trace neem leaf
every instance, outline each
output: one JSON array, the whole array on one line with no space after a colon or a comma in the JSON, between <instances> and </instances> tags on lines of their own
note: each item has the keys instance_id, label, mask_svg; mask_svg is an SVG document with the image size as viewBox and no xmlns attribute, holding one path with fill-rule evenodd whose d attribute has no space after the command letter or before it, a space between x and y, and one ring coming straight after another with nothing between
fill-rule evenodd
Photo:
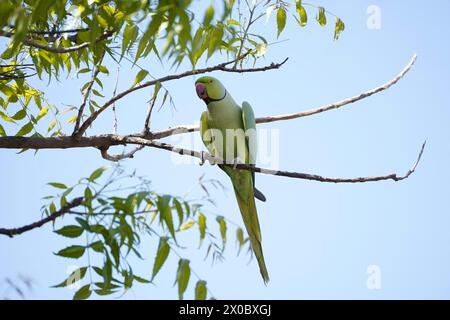
<instances>
[{"instance_id":1,"label":"neem leaf","mask_svg":"<svg viewBox=\"0 0 450 320\"><path fill-rule=\"evenodd\" d=\"M67 225L69 226L64 226L64 227L58 230L55 230L54 232L60 235L71 238L75 238L80 236L83 232L83 228L79 227L81 226L73 225Z\"/></svg>"},{"instance_id":2,"label":"neem leaf","mask_svg":"<svg viewBox=\"0 0 450 320\"><path fill-rule=\"evenodd\" d=\"M325 13L325 9L322 7L318 7L318 14L316 18L316 19L321 26L325 26L327 22L326 16Z\"/></svg>"},{"instance_id":3,"label":"neem leaf","mask_svg":"<svg viewBox=\"0 0 450 320\"><path fill-rule=\"evenodd\" d=\"M86 273L87 267L83 267L75 270L63 281L57 285L51 287L56 288L65 287L73 284L84 278L84 277Z\"/></svg>"},{"instance_id":4,"label":"neem leaf","mask_svg":"<svg viewBox=\"0 0 450 320\"><path fill-rule=\"evenodd\" d=\"M153 268L151 280L153 281L154 278L159 271L166 260L170 252L170 247L168 243L168 237L161 237L159 243L155 260Z\"/></svg>"},{"instance_id":5,"label":"neem leaf","mask_svg":"<svg viewBox=\"0 0 450 320\"><path fill-rule=\"evenodd\" d=\"M205 300L207 295L206 282L207 281L199 280L196 285L195 292L195 299L198 300Z\"/></svg>"},{"instance_id":6,"label":"neem leaf","mask_svg":"<svg viewBox=\"0 0 450 320\"><path fill-rule=\"evenodd\" d=\"M184 293L186 290L189 282L191 270L190 269L189 263L190 261L186 259L180 259L175 282L178 283L178 295L180 300L184 299L183 298Z\"/></svg>"},{"instance_id":7,"label":"neem leaf","mask_svg":"<svg viewBox=\"0 0 450 320\"><path fill-rule=\"evenodd\" d=\"M144 78L150 73L146 70L143 69L139 71L136 76L133 83L132 87L136 86L136 85L144 79Z\"/></svg>"},{"instance_id":8,"label":"neem leaf","mask_svg":"<svg viewBox=\"0 0 450 320\"><path fill-rule=\"evenodd\" d=\"M85 250L85 246L73 245L72 246L66 247L66 248L59 251L56 255L69 258L74 258L76 259L80 257L84 254Z\"/></svg>"},{"instance_id":9,"label":"neem leaf","mask_svg":"<svg viewBox=\"0 0 450 320\"><path fill-rule=\"evenodd\" d=\"M206 217L200 212L198 217L198 221L200 236L200 245L205 237L206 231Z\"/></svg>"},{"instance_id":10,"label":"neem leaf","mask_svg":"<svg viewBox=\"0 0 450 320\"><path fill-rule=\"evenodd\" d=\"M308 18L307 17L307 13L305 9L301 4L301 2L298 2L296 6L296 10L298 14L299 18L298 22L302 27L306 26Z\"/></svg>"},{"instance_id":11,"label":"neem leaf","mask_svg":"<svg viewBox=\"0 0 450 320\"><path fill-rule=\"evenodd\" d=\"M277 27L278 31L277 36L278 38L279 36L284 29L286 24L286 13L284 8L282 7L280 7L277 12Z\"/></svg>"},{"instance_id":12,"label":"neem leaf","mask_svg":"<svg viewBox=\"0 0 450 320\"><path fill-rule=\"evenodd\" d=\"M90 289L90 285L89 284L82 287L74 294L73 299L76 300L84 300L90 297L91 293L92 293Z\"/></svg>"}]
</instances>

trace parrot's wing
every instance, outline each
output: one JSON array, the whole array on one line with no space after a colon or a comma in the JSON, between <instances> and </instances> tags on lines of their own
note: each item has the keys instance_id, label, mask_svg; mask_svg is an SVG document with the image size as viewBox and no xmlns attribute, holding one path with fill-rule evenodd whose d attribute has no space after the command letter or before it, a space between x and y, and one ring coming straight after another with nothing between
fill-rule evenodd
<instances>
[{"instance_id":1,"label":"parrot's wing","mask_svg":"<svg viewBox=\"0 0 450 320\"><path fill-rule=\"evenodd\" d=\"M242 117L244 128L246 135L246 144L248 153L248 157L245 159L245 163L254 165L256 164L257 146L256 125L254 113L252 108L249 103L244 101L242 105Z\"/></svg>"},{"instance_id":2,"label":"parrot's wing","mask_svg":"<svg viewBox=\"0 0 450 320\"><path fill-rule=\"evenodd\" d=\"M242 118L245 132L246 136L246 145L248 153L248 156L245 162L252 165L256 165L257 148L257 142L256 125L254 113L252 108L249 103L244 101L242 105ZM264 202L266 198L262 192L258 190L255 186L255 174L256 173L252 172L252 177L254 189L254 194L256 198Z\"/></svg>"},{"instance_id":3,"label":"parrot's wing","mask_svg":"<svg viewBox=\"0 0 450 320\"><path fill-rule=\"evenodd\" d=\"M209 130L208 121L208 116L207 111L204 111L201 116L200 123L200 129L201 137L203 142L207 148L211 155L215 156L215 149L213 143L214 139L212 134L212 130Z\"/></svg>"}]
</instances>

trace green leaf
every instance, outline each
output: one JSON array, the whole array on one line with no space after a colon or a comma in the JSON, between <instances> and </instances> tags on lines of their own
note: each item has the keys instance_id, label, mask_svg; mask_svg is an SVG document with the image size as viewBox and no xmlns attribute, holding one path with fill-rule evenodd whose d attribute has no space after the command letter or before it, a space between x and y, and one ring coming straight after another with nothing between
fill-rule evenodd
<instances>
[{"instance_id":1,"label":"green leaf","mask_svg":"<svg viewBox=\"0 0 450 320\"><path fill-rule=\"evenodd\" d=\"M107 74L109 74L109 71L105 66L101 65L96 68L100 71L99 72Z\"/></svg>"},{"instance_id":2,"label":"green leaf","mask_svg":"<svg viewBox=\"0 0 450 320\"><path fill-rule=\"evenodd\" d=\"M58 230L55 230L54 232L60 235L71 238L75 238L80 236L83 232L83 228L79 227L81 226L73 225L67 225L69 226L64 226L64 227Z\"/></svg>"},{"instance_id":3,"label":"green leaf","mask_svg":"<svg viewBox=\"0 0 450 320\"><path fill-rule=\"evenodd\" d=\"M6 132L1 124L0 125L0 136L7 136Z\"/></svg>"},{"instance_id":4,"label":"green leaf","mask_svg":"<svg viewBox=\"0 0 450 320\"><path fill-rule=\"evenodd\" d=\"M84 300L90 297L91 293L90 285L89 284L82 287L74 294L73 299L74 300Z\"/></svg>"},{"instance_id":5,"label":"green leaf","mask_svg":"<svg viewBox=\"0 0 450 320\"><path fill-rule=\"evenodd\" d=\"M203 24L204 26L208 26L210 25L212 20L214 16L214 7L211 5L209 5L205 12L204 18L203 20Z\"/></svg>"},{"instance_id":6,"label":"green leaf","mask_svg":"<svg viewBox=\"0 0 450 320\"><path fill-rule=\"evenodd\" d=\"M47 184L52 186L56 188L63 189L67 189L67 186L65 184L54 182L50 182L52 183L47 183Z\"/></svg>"},{"instance_id":7,"label":"green leaf","mask_svg":"<svg viewBox=\"0 0 450 320\"><path fill-rule=\"evenodd\" d=\"M184 213L182 207L179 201L175 198L173 200L173 205L174 205L176 210L178 214L179 222L179 226L180 228L182 221L183 223L183 219Z\"/></svg>"},{"instance_id":8,"label":"green leaf","mask_svg":"<svg viewBox=\"0 0 450 320\"><path fill-rule=\"evenodd\" d=\"M104 251L104 246L102 241L97 241L93 243L92 243L89 245L94 251L99 252L100 252L100 253Z\"/></svg>"},{"instance_id":9,"label":"green leaf","mask_svg":"<svg viewBox=\"0 0 450 320\"><path fill-rule=\"evenodd\" d=\"M116 240L117 239L111 239L110 243L109 244L111 251L111 253L114 259L115 265L117 267L119 267L120 263L120 248Z\"/></svg>"},{"instance_id":10,"label":"green leaf","mask_svg":"<svg viewBox=\"0 0 450 320\"><path fill-rule=\"evenodd\" d=\"M45 106L47 107L42 108L38 114L37 118L36 120L38 121L44 117L48 112L49 110L49 106Z\"/></svg>"},{"instance_id":11,"label":"green leaf","mask_svg":"<svg viewBox=\"0 0 450 320\"><path fill-rule=\"evenodd\" d=\"M325 26L327 22L325 11L326 10L322 7L318 7L318 13L316 19L321 26Z\"/></svg>"},{"instance_id":12,"label":"green leaf","mask_svg":"<svg viewBox=\"0 0 450 320\"><path fill-rule=\"evenodd\" d=\"M100 97L104 97L105 96L101 94L98 90L94 89L92 89L93 94Z\"/></svg>"},{"instance_id":13,"label":"green leaf","mask_svg":"<svg viewBox=\"0 0 450 320\"><path fill-rule=\"evenodd\" d=\"M166 224L173 239L176 241L175 234L175 230L173 222L173 218L171 210L169 204L171 197L170 195L163 195L165 196L160 196L158 197L157 206L160 213L160 221L165 223Z\"/></svg>"},{"instance_id":14,"label":"green leaf","mask_svg":"<svg viewBox=\"0 0 450 320\"><path fill-rule=\"evenodd\" d=\"M240 26L240 23L234 19L228 19L226 23L228 24L226 25L233 25Z\"/></svg>"},{"instance_id":15,"label":"green leaf","mask_svg":"<svg viewBox=\"0 0 450 320\"><path fill-rule=\"evenodd\" d=\"M134 80L132 87L134 87L146 77L149 73L147 70L143 69L137 73L137 74Z\"/></svg>"},{"instance_id":16,"label":"green leaf","mask_svg":"<svg viewBox=\"0 0 450 320\"><path fill-rule=\"evenodd\" d=\"M200 280L199 280L196 285L195 292L195 299L198 300L205 300L207 296L206 281Z\"/></svg>"},{"instance_id":17,"label":"green leaf","mask_svg":"<svg viewBox=\"0 0 450 320\"><path fill-rule=\"evenodd\" d=\"M180 231L186 230L190 228L194 225L195 222L193 220L189 220L180 227L179 230Z\"/></svg>"},{"instance_id":18,"label":"green leaf","mask_svg":"<svg viewBox=\"0 0 450 320\"><path fill-rule=\"evenodd\" d=\"M77 76L79 74L87 73L91 71L91 69L87 68L85 68L80 70L77 72Z\"/></svg>"},{"instance_id":19,"label":"green leaf","mask_svg":"<svg viewBox=\"0 0 450 320\"><path fill-rule=\"evenodd\" d=\"M206 217L200 212L198 217L198 221L200 236L200 246L206 235Z\"/></svg>"},{"instance_id":20,"label":"green leaf","mask_svg":"<svg viewBox=\"0 0 450 320\"><path fill-rule=\"evenodd\" d=\"M16 134L16 136L23 136L27 134L32 131L34 127L32 123L30 122L29 122L23 126Z\"/></svg>"},{"instance_id":21,"label":"green leaf","mask_svg":"<svg viewBox=\"0 0 450 320\"><path fill-rule=\"evenodd\" d=\"M145 278L134 275L133 276L134 280L138 282L146 284L151 283L151 281L146 279Z\"/></svg>"},{"instance_id":22,"label":"green leaf","mask_svg":"<svg viewBox=\"0 0 450 320\"><path fill-rule=\"evenodd\" d=\"M184 293L186 290L189 282L191 270L190 269L189 263L190 261L186 259L180 259L179 262L175 283L178 283L178 295L180 300L184 299L183 298Z\"/></svg>"},{"instance_id":23,"label":"green leaf","mask_svg":"<svg viewBox=\"0 0 450 320\"><path fill-rule=\"evenodd\" d=\"M59 251L56 255L69 258L74 258L76 259L80 257L84 254L85 250L85 246L73 245L72 246L66 247L66 248Z\"/></svg>"},{"instance_id":24,"label":"green leaf","mask_svg":"<svg viewBox=\"0 0 450 320\"><path fill-rule=\"evenodd\" d=\"M279 37L281 33L284 29L286 24L286 13L284 8L282 7L280 7L277 12L277 28L278 30L277 37Z\"/></svg>"},{"instance_id":25,"label":"green leaf","mask_svg":"<svg viewBox=\"0 0 450 320\"><path fill-rule=\"evenodd\" d=\"M0 117L4 120L8 122L15 123L16 123L13 119L6 114L1 111L0 112Z\"/></svg>"},{"instance_id":26,"label":"green leaf","mask_svg":"<svg viewBox=\"0 0 450 320\"><path fill-rule=\"evenodd\" d=\"M159 243L155 260L152 273L151 282L159 271L166 260L170 252L170 247L168 243L168 237L161 237Z\"/></svg>"},{"instance_id":27,"label":"green leaf","mask_svg":"<svg viewBox=\"0 0 450 320\"><path fill-rule=\"evenodd\" d=\"M97 169L93 172L92 173L88 179L91 182L93 182L99 178L103 173L103 172L107 170L109 168L106 166L104 166Z\"/></svg>"},{"instance_id":28,"label":"green leaf","mask_svg":"<svg viewBox=\"0 0 450 320\"><path fill-rule=\"evenodd\" d=\"M344 31L345 27L345 25L341 19L337 17L335 25L334 40L338 40L340 36L340 34Z\"/></svg>"},{"instance_id":29,"label":"green leaf","mask_svg":"<svg viewBox=\"0 0 450 320\"><path fill-rule=\"evenodd\" d=\"M296 10L299 17L299 20L297 20L302 27L306 26L308 18L307 17L307 13L305 9L301 4L301 2L297 2L296 6Z\"/></svg>"},{"instance_id":30,"label":"green leaf","mask_svg":"<svg viewBox=\"0 0 450 320\"><path fill-rule=\"evenodd\" d=\"M238 251L238 256L244 244L244 234L242 228L238 228L236 231L236 237L239 248Z\"/></svg>"},{"instance_id":31,"label":"green leaf","mask_svg":"<svg viewBox=\"0 0 450 320\"><path fill-rule=\"evenodd\" d=\"M68 124L72 123L76 121L78 116L76 115L74 116L72 116L68 121L67 119L67 124Z\"/></svg>"},{"instance_id":32,"label":"green leaf","mask_svg":"<svg viewBox=\"0 0 450 320\"><path fill-rule=\"evenodd\" d=\"M227 229L226 222L224 218L225 217L219 216L216 219L217 222L219 223L220 231L222 239L223 247L222 249L224 249L226 244L226 235Z\"/></svg>"},{"instance_id":33,"label":"green leaf","mask_svg":"<svg viewBox=\"0 0 450 320\"><path fill-rule=\"evenodd\" d=\"M21 120L26 117L27 114L25 109L22 109L20 110L13 115L12 118L15 120Z\"/></svg>"},{"instance_id":34,"label":"green leaf","mask_svg":"<svg viewBox=\"0 0 450 320\"><path fill-rule=\"evenodd\" d=\"M83 267L75 270L63 281L57 285L51 287L56 288L65 287L73 284L84 278L84 277L86 273L87 267Z\"/></svg>"}]
</instances>

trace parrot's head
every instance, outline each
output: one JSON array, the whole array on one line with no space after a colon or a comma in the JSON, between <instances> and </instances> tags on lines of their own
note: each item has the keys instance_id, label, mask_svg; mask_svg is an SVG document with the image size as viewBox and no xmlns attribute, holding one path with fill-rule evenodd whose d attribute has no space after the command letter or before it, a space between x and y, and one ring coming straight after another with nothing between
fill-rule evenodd
<instances>
[{"instance_id":1,"label":"parrot's head","mask_svg":"<svg viewBox=\"0 0 450 320\"><path fill-rule=\"evenodd\" d=\"M210 102L223 100L226 96L227 92L225 88L220 81L213 77L208 76L204 76L196 80L195 84L198 97L204 101L208 105Z\"/></svg>"}]
</instances>

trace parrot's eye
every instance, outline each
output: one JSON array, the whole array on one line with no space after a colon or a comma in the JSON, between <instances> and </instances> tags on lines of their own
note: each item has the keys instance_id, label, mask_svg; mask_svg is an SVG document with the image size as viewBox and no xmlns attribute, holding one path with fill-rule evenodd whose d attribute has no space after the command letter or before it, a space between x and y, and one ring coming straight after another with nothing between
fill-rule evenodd
<instances>
[{"instance_id":1,"label":"parrot's eye","mask_svg":"<svg viewBox=\"0 0 450 320\"><path fill-rule=\"evenodd\" d=\"M213 80L209 80L209 83L213 83Z\"/></svg>"}]
</instances>

